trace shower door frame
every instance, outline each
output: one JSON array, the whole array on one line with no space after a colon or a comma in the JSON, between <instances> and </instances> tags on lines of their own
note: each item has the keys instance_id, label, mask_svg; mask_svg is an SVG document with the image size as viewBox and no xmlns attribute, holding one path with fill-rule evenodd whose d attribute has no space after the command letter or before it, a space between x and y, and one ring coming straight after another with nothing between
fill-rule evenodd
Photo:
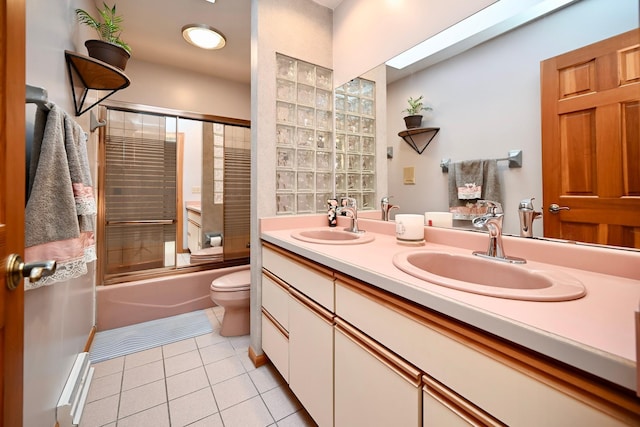
<instances>
[{"instance_id":1,"label":"shower door frame","mask_svg":"<svg viewBox=\"0 0 640 427\"><path fill-rule=\"evenodd\" d=\"M98 258L96 276L98 285L112 285L136 280L157 278L172 275L248 264L249 258L226 259L222 261L206 263L200 263L187 266L172 266L122 273L110 274L106 273L106 224L105 197L104 192L106 175L105 171L106 151L106 127L99 127L98 171L98 195L97 199L98 207L98 213L96 223L96 246ZM99 112L100 121L105 121L107 117L107 108L136 113L162 115L179 119L197 120L235 126L250 127L251 122L247 120L164 108L110 100L102 103ZM182 198L177 186L182 177L176 176L176 242L174 255L179 254L182 243L178 240L179 232L185 221L183 213ZM176 155L176 174L180 175L180 154L179 151ZM178 140L175 145L178 149Z\"/></svg>"}]
</instances>

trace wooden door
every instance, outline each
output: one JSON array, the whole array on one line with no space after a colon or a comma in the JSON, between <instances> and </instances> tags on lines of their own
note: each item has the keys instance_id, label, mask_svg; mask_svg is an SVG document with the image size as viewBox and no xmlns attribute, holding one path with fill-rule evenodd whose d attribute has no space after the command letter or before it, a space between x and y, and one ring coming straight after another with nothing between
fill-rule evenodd
<instances>
[{"instance_id":1,"label":"wooden door","mask_svg":"<svg viewBox=\"0 0 640 427\"><path fill-rule=\"evenodd\" d=\"M24 257L25 130L25 0L2 0L0 7L0 202L0 352L1 363L0 380L2 384L0 391L2 403L0 419L4 427L22 426L23 372L23 345L24 309L23 305L24 289L22 285L12 291L7 290L5 276L5 266L8 255L16 253Z\"/></svg>"},{"instance_id":2,"label":"wooden door","mask_svg":"<svg viewBox=\"0 0 640 427\"><path fill-rule=\"evenodd\" d=\"M541 65L543 195L545 209L544 236L601 244L640 248L640 30L637 29L544 61ZM554 213L548 210L552 204L567 208Z\"/></svg>"}]
</instances>

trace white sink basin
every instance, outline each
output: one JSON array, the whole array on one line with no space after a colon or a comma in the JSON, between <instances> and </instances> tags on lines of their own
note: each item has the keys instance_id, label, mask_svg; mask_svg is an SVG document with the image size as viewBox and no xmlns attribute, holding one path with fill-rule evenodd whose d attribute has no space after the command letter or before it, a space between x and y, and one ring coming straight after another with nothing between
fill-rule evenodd
<instances>
[{"instance_id":1,"label":"white sink basin","mask_svg":"<svg viewBox=\"0 0 640 427\"><path fill-rule=\"evenodd\" d=\"M338 245L351 245L367 243L372 241L376 238L374 235L367 233L354 233L345 231L339 228L324 227L326 228L311 229L292 232L291 236L296 239L303 241L312 243Z\"/></svg>"},{"instance_id":2,"label":"white sink basin","mask_svg":"<svg viewBox=\"0 0 640 427\"><path fill-rule=\"evenodd\" d=\"M393 261L394 265L401 270L417 278L439 285L468 292L502 298L537 301L564 301L580 298L586 295L586 289L580 281L562 271L536 269L525 265L516 265L480 258L470 255L463 255L425 250L400 252L394 256Z\"/></svg>"}]
</instances>

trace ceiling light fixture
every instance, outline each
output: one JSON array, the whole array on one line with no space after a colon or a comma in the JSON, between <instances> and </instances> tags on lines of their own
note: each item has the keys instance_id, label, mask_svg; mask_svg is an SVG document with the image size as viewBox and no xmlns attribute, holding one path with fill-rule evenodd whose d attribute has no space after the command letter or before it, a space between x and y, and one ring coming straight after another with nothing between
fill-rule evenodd
<instances>
[{"instance_id":1,"label":"ceiling light fixture","mask_svg":"<svg viewBox=\"0 0 640 427\"><path fill-rule=\"evenodd\" d=\"M226 44L226 40L223 34L217 30L205 24L187 24L182 29L182 34L184 39L189 43L200 48L205 49L214 50L223 48Z\"/></svg>"}]
</instances>

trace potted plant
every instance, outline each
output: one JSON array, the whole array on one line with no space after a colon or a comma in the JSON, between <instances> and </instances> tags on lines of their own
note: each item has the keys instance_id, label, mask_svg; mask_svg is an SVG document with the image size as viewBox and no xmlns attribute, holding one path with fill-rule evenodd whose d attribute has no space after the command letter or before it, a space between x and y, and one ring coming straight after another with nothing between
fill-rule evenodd
<instances>
[{"instance_id":1,"label":"potted plant","mask_svg":"<svg viewBox=\"0 0 640 427\"><path fill-rule=\"evenodd\" d=\"M90 57L100 60L116 67L124 71L127 62L130 57L130 49L129 45L120 39L122 28L123 17L116 14L116 4L110 7L103 3L103 9L98 9L99 17L94 17L86 11L82 9L76 9L75 11L78 22L96 30L99 36L100 40L87 40L85 43Z\"/></svg>"},{"instance_id":2,"label":"potted plant","mask_svg":"<svg viewBox=\"0 0 640 427\"><path fill-rule=\"evenodd\" d=\"M433 108L424 106L423 101L422 103L423 97L422 95L417 98L409 97L408 101L409 107L402 111L409 113L404 118L407 129L417 128L421 126L422 119L423 117L420 113L423 111L429 111Z\"/></svg>"}]
</instances>

